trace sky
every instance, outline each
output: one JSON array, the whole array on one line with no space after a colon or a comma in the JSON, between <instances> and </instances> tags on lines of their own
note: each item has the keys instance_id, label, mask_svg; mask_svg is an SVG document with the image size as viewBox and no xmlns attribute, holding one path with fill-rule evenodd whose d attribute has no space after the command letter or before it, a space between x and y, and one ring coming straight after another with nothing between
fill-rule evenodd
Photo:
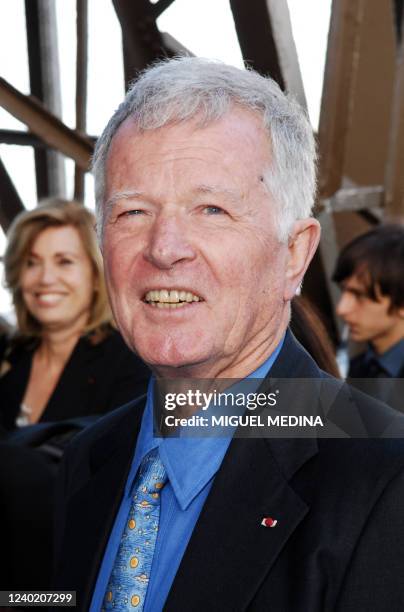
<instances>
[{"instance_id":1,"label":"sky","mask_svg":"<svg viewBox=\"0 0 404 612\"><path fill-rule=\"evenodd\" d=\"M89 0L89 44L87 130L90 135L99 135L107 121L122 99L124 92L122 53L122 41L120 28L111 0ZM158 19L159 29L170 34L196 55L214 58L242 67L242 60L228 0L176 0ZM312 125L315 130L318 124L325 55L329 21L331 0L288 0L293 31ZM23 93L29 93L29 82L25 24L24 0L0 0L0 75ZM76 47L75 18L76 0L54 0L56 6L62 103L62 119L70 128L75 126L75 51ZM26 207L32 209L36 204L33 152L31 148L0 144L0 155ZM6 129L26 130L25 126L0 107L0 128ZM10 316L11 304L7 291L0 285L0 314ZM74 165L71 160L66 160L67 198L72 197ZM93 209L94 204L92 176L87 175L85 200L87 205ZM6 239L0 227L0 254L4 251Z\"/></svg>"}]
</instances>

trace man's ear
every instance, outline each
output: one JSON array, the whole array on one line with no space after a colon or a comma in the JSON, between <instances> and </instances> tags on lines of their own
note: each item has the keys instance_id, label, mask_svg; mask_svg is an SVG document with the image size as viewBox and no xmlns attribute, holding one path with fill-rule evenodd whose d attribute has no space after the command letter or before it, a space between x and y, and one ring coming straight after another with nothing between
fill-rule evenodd
<instances>
[{"instance_id":1,"label":"man's ear","mask_svg":"<svg viewBox=\"0 0 404 612\"><path fill-rule=\"evenodd\" d=\"M286 275L284 299L286 301L293 299L306 271L319 243L321 230L318 221L312 218L301 220L295 222L288 243L288 259L286 271Z\"/></svg>"}]
</instances>

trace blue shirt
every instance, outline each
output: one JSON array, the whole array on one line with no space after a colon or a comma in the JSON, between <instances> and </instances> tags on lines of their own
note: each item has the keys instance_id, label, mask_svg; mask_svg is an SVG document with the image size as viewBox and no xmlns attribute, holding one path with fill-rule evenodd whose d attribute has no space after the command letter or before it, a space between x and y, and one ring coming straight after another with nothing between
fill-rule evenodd
<instances>
[{"instance_id":1,"label":"blue shirt","mask_svg":"<svg viewBox=\"0 0 404 612\"><path fill-rule=\"evenodd\" d=\"M149 384L145 409L131 467L119 509L108 542L98 576L89 612L97 612L101 609L107 586L131 504L133 487L141 461L152 449L159 447L159 454L168 475L167 483L162 490L161 499L160 522L150 577L144 608L144 612L157 612L162 610L175 576L196 523L231 440L231 436L223 437L183 437L167 438L153 437L153 379ZM283 345L283 338L272 355L256 370L246 378L261 379L265 378L276 359Z\"/></svg>"},{"instance_id":2,"label":"blue shirt","mask_svg":"<svg viewBox=\"0 0 404 612\"><path fill-rule=\"evenodd\" d=\"M398 342L382 354L377 354L371 346L369 347L364 356L365 363L369 363L371 360L375 360L388 376L394 378L399 377L400 372L404 365L404 339Z\"/></svg>"}]
</instances>

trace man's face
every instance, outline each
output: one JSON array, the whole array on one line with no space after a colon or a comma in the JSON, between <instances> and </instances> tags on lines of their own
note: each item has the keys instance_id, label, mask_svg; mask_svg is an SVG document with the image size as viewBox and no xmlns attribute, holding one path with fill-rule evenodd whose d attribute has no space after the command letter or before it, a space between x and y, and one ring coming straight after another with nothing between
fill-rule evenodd
<instances>
[{"instance_id":1,"label":"man's face","mask_svg":"<svg viewBox=\"0 0 404 612\"><path fill-rule=\"evenodd\" d=\"M377 291L377 301L370 298L364 282L360 277L353 275L341 282L341 296L337 306L336 312L348 325L351 339L357 342L371 342L377 350L380 346L379 352L383 352L400 339L403 329L403 315L400 316L400 311L395 310L391 312L391 299Z\"/></svg>"},{"instance_id":2,"label":"man's face","mask_svg":"<svg viewBox=\"0 0 404 612\"><path fill-rule=\"evenodd\" d=\"M262 180L263 172L272 164L267 135L259 118L250 111L235 108L221 120L201 129L192 121L140 133L130 118L124 122L113 139L107 161L106 182L106 217L103 244L107 284L115 317L127 343L148 363L164 373L174 375L174 369L183 366L181 373L194 376L245 375L257 367L281 338L287 323L287 311L284 299L285 271L288 248L278 242L274 223L275 207Z\"/></svg>"}]
</instances>

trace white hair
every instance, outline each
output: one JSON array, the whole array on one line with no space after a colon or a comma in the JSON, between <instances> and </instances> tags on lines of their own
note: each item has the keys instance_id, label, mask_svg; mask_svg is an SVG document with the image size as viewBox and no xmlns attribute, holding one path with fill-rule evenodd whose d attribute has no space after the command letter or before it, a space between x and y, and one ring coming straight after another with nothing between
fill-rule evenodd
<instances>
[{"instance_id":1,"label":"white hair","mask_svg":"<svg viewBox=\"0 0 404 612\"><path fill-rule=\"evenodd\" d=\"M234 104L261 114L269 138L268 145L271 149L272 163L264 175L264 181L276 205L276 218L280 241L286 241L295 220L310 217L313 208L316 185L316 147L312 129L305 111L291 97L284 94L275 81L250 69L241 69L208 59L193 57L179 57L161 61L144 71L129 89L124 100L109 121L96 145L93 161L95 181L98 228L101 234L104 222L105 165L112 139L124 120L131 116L139 130L152 130L166 125L190 120L198 116L201 127L219 119L228 112Z\"/></svg>"}]
</instances>

